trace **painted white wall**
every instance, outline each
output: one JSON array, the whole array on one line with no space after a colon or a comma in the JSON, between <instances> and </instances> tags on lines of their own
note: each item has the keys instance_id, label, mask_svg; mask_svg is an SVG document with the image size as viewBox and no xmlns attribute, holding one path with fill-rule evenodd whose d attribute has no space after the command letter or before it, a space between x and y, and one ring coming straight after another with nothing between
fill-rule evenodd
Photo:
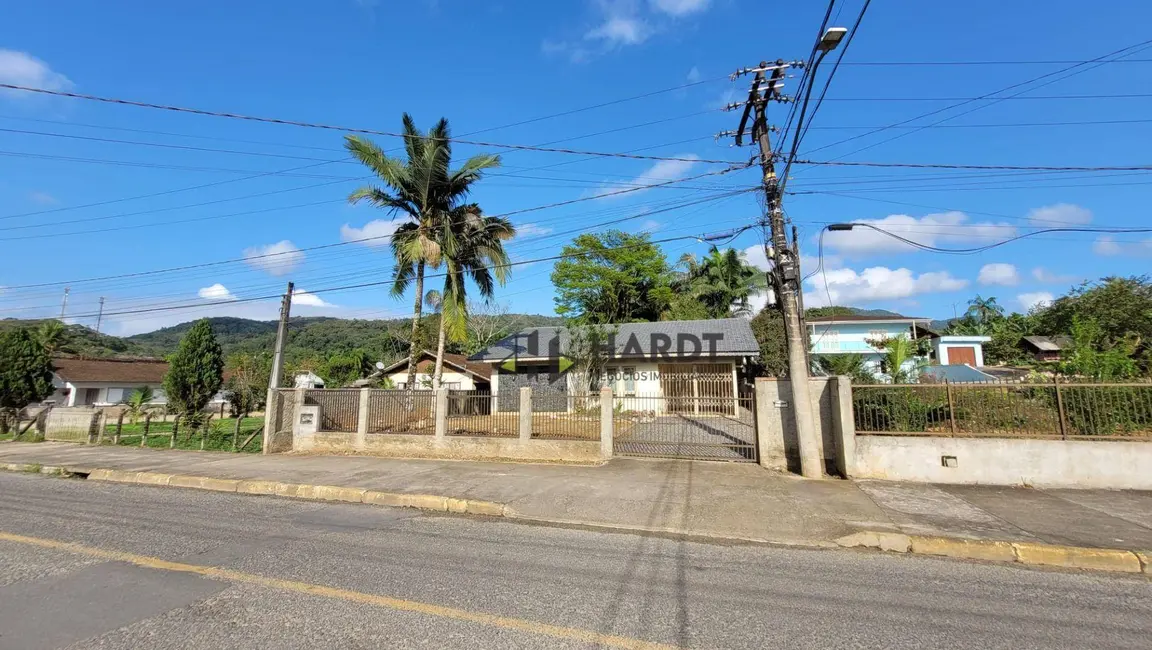
<instances>
[{"instance_id":1,"label":"painted white wall","mask_svg":"<svg viewBox=\"0 0 1152 650\"><path fill-rule=\"evenodd\" d=\"M1012 439L879 436L855 436L855 471L852 477L930 483L1008 485L1044 488L1115 489L1151 490L1152 486L1152 442ZM956 457L956 467L946 467L942 459L945 455Z\"/></svg>"},{"instance_id":2,"label":"painted white wall","mask_svg":"<svg viewBox=\"0 0 1152 650\"><path fill-rule=\"evenodd\" d=\"M69 390L67 406L108 406L123 402L136 390L145 385L138 382L66 382L65 387ZM150 404L155 405L162 405L167 403L167 399L160 384L147 384L153 391L154 397ZM98 390L95 401L84 401L88 389L94 389ZM214 398L214 402L222 397L218 395Z\"/></svg>"},{"instance_id":3,"label":"painted white wall","mask_svg":"<svg viewBox=\"0 0 1152 650\"><path fill-rule=\"evenodd\" d=\"M475 381L471 375L457 372L445 367L442 373L442 383L451 389L468 390L475 390ZM417 389L431 389L433 375L429 373L417 372L416 378ZM397 388L406 383L408 378L407 369L401 369L387 375Z\"/></svg>"},{"instance_id":4,"label":"painted white wall","mask_svg":"<svg viewBox=\"0 0 1152 650\"><path fill-rule=\"evenodd\" d=\"M976 367L984 367L983 343L990 341L992 337L974 336L970 337L952 336L946 336L933 339L933 347L937 361L941 365L950 365L952 362L949 357L948 351L953 348L975 348Z\"/></svg>"}]
</instances>

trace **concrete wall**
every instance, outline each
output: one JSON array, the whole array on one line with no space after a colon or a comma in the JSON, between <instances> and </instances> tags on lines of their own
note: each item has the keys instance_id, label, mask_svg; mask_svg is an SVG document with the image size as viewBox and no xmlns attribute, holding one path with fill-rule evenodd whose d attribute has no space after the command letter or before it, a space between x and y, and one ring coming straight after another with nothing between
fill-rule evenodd
<instances>
[{"instance_id":1,"label":"concrete wall","mask_svg":"<svg viewBox=\"0 0 1152 650\"><path fill-rule=\"evenodd\" d=\"M794 421L791 384L788 380L769 378L756 378L755 385L757 430L760 464L769 468L799 472L799 454ZM825 459L826 472L836 472L837 431L833 415L834 392L832 385L834 378L811 378L810 383L810 404L815 424L821 435L821 457Z\"/></svg>"},{"instance_id":2,"label":"concrete wall","mask_svg":"<svg viewBox=\"0 0 1152 650\"><path fill-rule=\"evenodd\" d=\"M1027 486L1042 488L1126 489L1152 490L1152 442L1118 441L1086 441L880 436L856 436L854 477L917 482ZM955 457L955 467L945 466L944 456Z\"/></svg>"},{"instance_id":3,"label":"concrete wall","mask_svg":"<svg viewBox=\"0 0 1152 650\"><path fill-rule=\"evenodd\" d=\"M427 435L367 434L362 453L387 457L474 460L598 464L602 462L600 441L526 440L517 438L439 437ZM320 453L345 453L354 448L356 434L319 432L314 434L296 435L294 442L294 451Z\"/></svg>"},{"instance_id":4,"label":"concrete wall","mask_svg":"<svg viewBox=\"0 0 1152 650\"><path fill-rule=\"evenodd\" d=\"M51 440L81 442L86 442L96 419L99 415L99 411L93 408L75 407L56 407L48 412L45 431L45 440Z\"/></svg>"}]
</instances>

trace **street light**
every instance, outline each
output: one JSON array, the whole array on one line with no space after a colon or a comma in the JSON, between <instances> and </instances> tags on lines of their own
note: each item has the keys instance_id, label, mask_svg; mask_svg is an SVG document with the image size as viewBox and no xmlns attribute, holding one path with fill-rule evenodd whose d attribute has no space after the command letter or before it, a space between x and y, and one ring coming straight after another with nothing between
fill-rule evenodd
<instances>
[{"instance_id":1,"label":"street light","mask_svg":"<svg viewBox=\"0 0 1152 650\"><path fill-rule=\"evenodd\" d=\"M848 31L846 28L838 27L834 27L828 29L823 35L817 45L817 49L825 53L834 50L840 43Z\"/></svg>"}]
</instances>

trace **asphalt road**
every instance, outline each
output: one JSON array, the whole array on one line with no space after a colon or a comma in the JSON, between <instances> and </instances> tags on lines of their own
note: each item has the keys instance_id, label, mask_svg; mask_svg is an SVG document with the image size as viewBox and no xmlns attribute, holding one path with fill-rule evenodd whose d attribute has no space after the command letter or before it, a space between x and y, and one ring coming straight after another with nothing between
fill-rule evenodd
<instances>
[{"instance_id":1,"label":"asphalt road","mask_svg":"<svg viewBox=\"0 0 1152 650\"><path fill-rule=\"evenodd\" d=\"M559 648L680 646L718 648L1148 648L1152 633L1152 582L1142 577L1064 573L872 553L697 544L678 540L540 527L474 518L426 515L410 510L98 483L0 473L0 649L35 648Z\"/></svg>"}]
</instances>

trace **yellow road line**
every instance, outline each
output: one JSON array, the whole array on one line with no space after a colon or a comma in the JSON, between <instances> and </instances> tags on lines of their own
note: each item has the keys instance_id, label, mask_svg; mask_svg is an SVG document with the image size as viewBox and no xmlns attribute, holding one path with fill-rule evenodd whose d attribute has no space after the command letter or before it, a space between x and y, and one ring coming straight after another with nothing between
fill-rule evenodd
<instances>
[{"instance_id":1,"label":"yellow road line","mask_svg":"<svg viewBox=\"0 0 1152 650\"><path fill-rule=\"evenodd\" d=\"M255 585L375 606L388 609L422 614L555 638L598 644L610 647L643 650L669 649L678 647L577 628L560 626L421 602L376 595L298 581L280 579L223 568L170 561L159 558L87 546L70 542L26 536L0 531L0 541L4 541L64 551L112 561L124 562L147 568L200 575L208 578Z\"/></svg>"}]
</instances>

